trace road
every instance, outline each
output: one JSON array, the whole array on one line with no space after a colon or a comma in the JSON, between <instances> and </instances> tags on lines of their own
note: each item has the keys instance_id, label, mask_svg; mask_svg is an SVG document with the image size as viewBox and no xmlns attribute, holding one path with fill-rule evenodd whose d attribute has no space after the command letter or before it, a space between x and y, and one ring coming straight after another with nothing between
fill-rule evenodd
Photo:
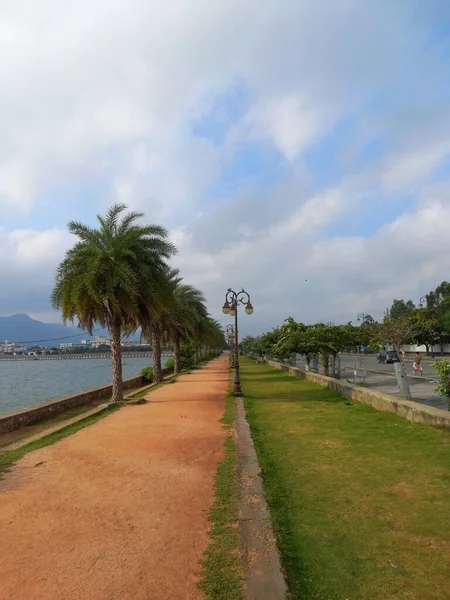
<instances>
[{"instance_id":1,"label":"road","mask_svg":"<svg viewBox=\"0 0 450 600\"><path fill-rule=\"evenodd\" d=\"M395 373L393 364L387 364L379 363L375 355L360 355L365 369L368 369L393 374ZM427 377L436 379L436 371L431 367L432 361L422 361L423 377ZM348 355L341 355L341 364L342 366L354 368L356 356ZM407 375L412 375L412 371L413 359L405 359L404 362L406 367Z\"/></svg>"},{"instance_id":2,"label":"road","mask_svg":"<svg viewBox=\"0 0 450 600\"><path fill-rule=\"evenodd\" d=\"M379 364L375 355L341 355L341 379L347 379L352 380L355 364L355 360L361 360L360 366L366 373L365 385L369 388L374 388L385 393L398 396L399 392L396 380L394 366L393 364ZM448 411L449 406L448 399L438 395L435 389L438 382L437 374L431 366L431 362L427 361L422 361L423 375L420 377L412 375L413 359L405 359L405 363L411 394L411 399L417 402ZM303 369L306 365L303 357L297 361L296 366Z\"/></svg>"}]
</instances>

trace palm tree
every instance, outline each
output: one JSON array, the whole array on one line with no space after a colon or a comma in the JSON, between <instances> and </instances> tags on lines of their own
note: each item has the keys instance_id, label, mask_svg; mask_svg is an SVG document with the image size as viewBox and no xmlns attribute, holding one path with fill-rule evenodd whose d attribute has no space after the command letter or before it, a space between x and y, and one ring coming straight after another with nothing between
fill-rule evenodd
<instances>
[{"instance_id":1,"label":"palm tree","mask_svg":"<svg viewBox=\"0 0 450 600\"><path fill-rule=\"evenodd\" d=\"M91 335L95 324L106 327L111 335L112 367L112 402L123 400L121 351L120 344L122 332L135 331L139 325L139 307L143 298L148 299L159 290L167 269L167 261L176 251L175 246L167 240L167 232L165 228L155 225L139 225L135 222L142 217L143 213L131 212L120 218L127 206L117 203L109 209L105 217L97 216L100 228L94 229L75 221L68 223L68 230L80 240L69 250L57 270L55 284L51 298L54 308L61 309L63 322L77 320L80 327L88 330Z\"/></svg>"},{"instance_id":2,"label":"palm tree","mask_svg":"<svg viewBox=\"0 0 450 600\"><path fill-rule=\"evenodd\" d=\"M174 309L174 293L177 285L181 282L181 278L177 269L172 269L166 265L162 276L159 280L153 294L143 297L139 306L139 321L142 333L142 337L146 339L150 342L152 350L153 382L158 383L162 381L162 368L161 361L162 347L162 342L166 340L166 323Z\"/></svg>"},{"instance_id":3,"label":"palm tree","mask_svg":"<svg viewBox=\"0 0 450 600\"><path fill-rule=\"evenodd\" d=\"M212 316L208 315L199 319L196 325L193 337L195 344L195 360L197 363L200 361L202 352L201 353L202 346L204 351L215 348L222 348L225 343L223 330L219 322L211 317Z\"/></svg>"},{"instance_id":4,"label":"palm tree","mask_svg":"<svg viewBox=\"0 0 450 600\"><path fill-rule=\"evenodd\" d=\"M181 369L181 344L189 342L195 334L197 325L200 319L205 318L207 314L204 297L201 291L190 285L179 283L175 287L173 294L173 304L172 309L167 316L165 323L165 331L168 341L173 344L174 354L174 372L179 373Z\"/></svg>"}]
</instances>

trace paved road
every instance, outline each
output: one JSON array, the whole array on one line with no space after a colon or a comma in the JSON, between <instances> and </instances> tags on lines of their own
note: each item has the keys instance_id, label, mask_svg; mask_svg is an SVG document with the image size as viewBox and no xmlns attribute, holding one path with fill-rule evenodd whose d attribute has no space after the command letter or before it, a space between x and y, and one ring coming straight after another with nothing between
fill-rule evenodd
<instances>
[{"instance_id":1,"label":"paved road","mask_svg":"<svg viewBox=\"0 0 450 600\"><path fill-rule=\"evenodd\" d=\"M364 368L393 374L395 373L393 364L387 364L379 363L375 355L361 355L361 359L363 362ZM423 375L425 377L436 378L436 371L431 366L431 361L422 361ZM347 367L354 367L357 356L341 355L341 365ZM408 358L404 360L408 376L412 375L412 370L413 360Z\"/></svg>"},{"instance_id":2,"label":"paved road","mask_svg":"<svg viewBox=\"0 0 450 600\"><path fill-rule=\"evenodd\" d=\"M399 392L396 380L394 366L393 364L379 364L375 356L371 355L362 355L359 357L348 355L341 355L341 367L342 371L341 378L352 380L355 363L355 358L361 360L361 368L366 371L366 377L365 382L367 387L376 389L385 393L398 396ZM449 406L448 399L438 395L435 389L438 382L438 378L430 362L422 361L423 371L423 377L412 376L412 359L406 359L405 363L412 400L437 408L448 410ZM305 363L302 357L297 363L300 368L304 368Z\"/></svg>"}]
</instances>

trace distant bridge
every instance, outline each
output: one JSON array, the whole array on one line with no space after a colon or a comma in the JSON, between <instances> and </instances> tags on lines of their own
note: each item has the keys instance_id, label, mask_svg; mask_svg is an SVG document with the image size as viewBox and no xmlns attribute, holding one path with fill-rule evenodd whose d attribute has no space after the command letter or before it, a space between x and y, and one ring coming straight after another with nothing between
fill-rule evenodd
<instances>
[{"instance_id":1,"label":"distant bridge","mask_svg":"<svg viewBox=\"0 0 450 600\"><path fill-rule=\"evenodd\" d=\"M110 359L112 355L109 353L88 353L84 354L68 353L63 354L43 355L24 356L22 355L5 356L7 355L0 356L0 361L23 361L46 360L77 360L100 359ZM151 357L153 352L147 351L145 352L122 352L122 359L134 358ZM161 354L166 357L173 356L173 352L166 351Z\"/></svg>"}]
</instances>

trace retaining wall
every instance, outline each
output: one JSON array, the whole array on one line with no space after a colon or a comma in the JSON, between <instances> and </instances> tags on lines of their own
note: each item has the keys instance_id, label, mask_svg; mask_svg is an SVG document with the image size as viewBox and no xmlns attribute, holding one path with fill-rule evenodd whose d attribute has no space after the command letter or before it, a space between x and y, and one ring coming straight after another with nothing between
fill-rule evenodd
<instances>
[{"instance_id":1,"label":"retaining wall","mask_svg":"<svg viewBox=\"0 0 450 600\"><path fill-rule=\"evenodd\" d=\"M425 424L440 428L450 429L450 412L435 408L412 401L403 400L391 395L358 386L319 374L312 372L307 372L295 367L274 361L268 360L266 363L275 368L288 372L296 377L308 380L325 387L331 388L343 396L371 406L378 410L394 413L412 422Z\"/></svg>"},{"instance_id":2,"label":"retaining wall","mask_svg":"<svg viewBox=\"0 0 450 600\"><path fill-rule=\"evenodd\" d=\"M112 384L95 388L73 395L49 401L45 403L29 408L19 410L0 417L0 433L4 433L14 431L32 423L69 409L87 404L92 401L112 393ZM123 385L124 390L140 387L146 384L141 375L124 380ZM163 376L170 374L170 369L162 369Z\"/></svg>"}]
</instances>

